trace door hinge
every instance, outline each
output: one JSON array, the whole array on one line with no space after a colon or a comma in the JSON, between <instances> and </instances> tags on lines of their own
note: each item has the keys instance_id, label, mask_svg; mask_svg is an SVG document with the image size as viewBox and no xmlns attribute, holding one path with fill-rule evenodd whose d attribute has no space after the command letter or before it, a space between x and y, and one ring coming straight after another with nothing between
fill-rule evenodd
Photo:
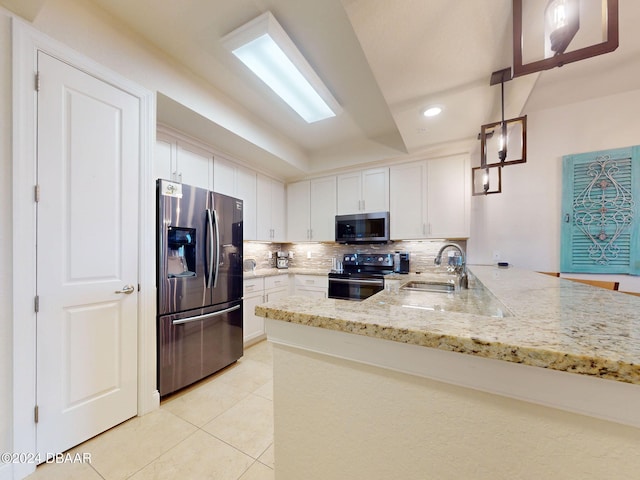
<instances>
[{"instance_id":1,"label":"door hinge","mask_svg":"<svg viewBox=\"0 0 640 480\"><path fill-rule=\"evenodd\" d=\"M138 292L141 291L141 287L139 283L138 286Z\"/></svg>"},{"instance_id":2,"label":"door hinge","mask_svg":"<svg viewBox=\"0 0 640 480\"><path fill-rule=\"evenodd\" d=\"M39 185L35 185L34 188L34 199L37 204L40 200L40 187Z\"/></svg>"},{"instance_id":3,"label":"door hinge","mask_svg":"<svg viewBox=\"0 0 640 480\"><path fill-rule=\"evenodd\" d=\"M38 71L35 75L35 89L38 93L40 89L40 75Z\"/></svg>"},{"instance_id":4,"label":"door hinge","mask_svg":"<svg viewBox=\"0 0 640 480\"><path fill-rule=\"evenodd\" d=\"M39 311L39 297L37 294L34 299L34 309L37 314Z\"/></svg>"},{"instance_id":5,"label":"door hinge","mask_svg":"<svg viewBox=\"0 0 640 480\"><path fill-rule=\"evenodd\" d=\"M37 423L38 423L39 419L39 407L36 405L34 408L34 422Z\"/></svg>"}]
</instances>

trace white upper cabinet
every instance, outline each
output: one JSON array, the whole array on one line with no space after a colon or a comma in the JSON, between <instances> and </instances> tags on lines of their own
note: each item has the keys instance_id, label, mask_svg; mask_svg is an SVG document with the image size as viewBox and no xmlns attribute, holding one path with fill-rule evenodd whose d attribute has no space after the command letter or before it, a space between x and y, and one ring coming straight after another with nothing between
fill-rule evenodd
<instances>
[{"instance_id":1,"label":"white upper cabinet","mask_svg":"<svg viewBox=\"0 0 640 480\"><path fill-rule=\"evenodd\" d=\"M432 238L468 238L470 234L470 205L471 185L469 156L448 157L427 161L427 176L428 236Z\"/></svg>"},{"instance_id":2,"label":"white upper cabinet","mask_svg":"<svg viewBox=\"0 0 640 480\"><path fill-rule=\"evenodd\" d=\"M257 176L257 195L256 199L257 207L257 240L267 241L284 242L286 238L285 223L286 199L285 192L285 188L283 183L266 176L259 174Z\"/></svg>"},{"instance_id":3,"label":"white upper cabinet","mask_svg":"<svg viewBox=\"0 0 640 480\"><path fill-rule=\"evenodd\" d=\"M470 205L470 169L468 157L458 156L391 166L390 171L390 233L392 239L447 238L465 238L469 237L470 223L469 217Z\"/></svg>"},{"instance_id":4,"label":"white upper cabinet","mask_svg":"<svg viewBox=\"0 0 640 480\"><path fill-rule=\"evenodd\" d=\"M256 173L221 157L216 156L214 160L214 191L243 200L243 236L244 240L257 240L257 229L256 200L257 180Z\"/></svg>"},{"instance_id":5,"label":"white upper cabinet","mask_svg":"<svg viewBox=\"0 0 640 480\"><path fill-rule=\"evenodd\" d=\"M311 232L311 240L316 241L335 241L335 235L336 195L336 176L330 176L311 180L310 189L310 214L311 222L310 226Z\"/></svg>"},{"instance_id":6,"label":"white upper cabinet","mask_svg":"<svg viewBox=\"0 0 640 480\"><path fill-rule=\"evenodd\" d=\"M288 241L333 241L335 237L336 191L336 177L332 176L288 184L287 189L287 215Z\"/></svg>"},{"instance_id":7,"label":"white upper cabinet","mask_svg":"<svg viewBox=\"0 0 640 480\"><path fill-rule=\"evenodd\" d=\"M390 234L392 239L413 239L426 238L428 230L426 185L427 181L427 166L425 161L393 166L390 169Z\"/></svg>"},{"instance_id":8,"label":"white upper cabinet","mask_svg":"<svg viewBox=\"0 0 640 480\"><path fill-rule=\"evenodd\" d=\"M236 196L243 200L243 230L244 240L257 240L257 176L255 172L242 166L236 166Z\"/></svg>"},{"instance_id":9,"label":"white upper cabinet","mask_svg":"<svg viewBox=\"0 0 640 480\"><path fill-rule=\"evenodd\" d=\"M305 241L310 241L310 181L292 183L287 185L287 240L292 242Z\"/></svg>"},{"instance_id":10,"label":"white upper cabinet","mask_svg":"<svg viewBox=\"0 0 640 480\"><path fill-rule=\"evenodd\" d=\"M214 157L214 186L213 190L218 193L230 196L237 197L237 188L236 175L237 165L234 163L218 156Z\"/></svg>"},{"instance_id":11,"label":"white upper cabinet","mask_svg":"<svg viewBox=\"0 0 640 480\"><path fill-rule=\"evenodd\" d=\"M346 214L385 211L389 210L389 168L378 168L362 171L339 175L337 177L337 214Z\"/></svg>"},{"instance_id":12,"label":"white upper cabinet","mask_svg":"<svg viewBox=\"0 0 640 480\"><path fill-rule=\"evenodd\" d=\"M362 176L361 172L356 172L337 176L337 214L348 214L361 212L362 200Z\"/></svg>"},{"instance_id":13,"label":"white upper cabinet","mask_svg":"<svg viewBox=\"0 0 640 480\"><path fill-rule=\"evenodd\" d=\"M172 180L173 165L175 161L175 141L170 141L165 139L158 134L157 141L156 139L155 154L153 168L154 174L154 178L159 179Z\"/></svg>"},{"instance_id":14,"label":"white upper cabinet","mask_svg":"<svg viewBox=\"0 0 640 480\"><path fill-rule=\"evenodd\" d=\"M213 189L213 154L196 146L162 133L158 133L156 143L154 169L155 177L208 189Z\"/></svg>"},{"instance_id":15,"label":"white upper cabinet","mask_svg":"<svg viewBox=\"0 0 640 480\"><path fill-rule=\"evenodd\" d=\"M173 178L177 178L182 183L210 190L213 190L213 155L210 153L190 145L177 144L177 163Z\"/></svg>"}]
</instances>

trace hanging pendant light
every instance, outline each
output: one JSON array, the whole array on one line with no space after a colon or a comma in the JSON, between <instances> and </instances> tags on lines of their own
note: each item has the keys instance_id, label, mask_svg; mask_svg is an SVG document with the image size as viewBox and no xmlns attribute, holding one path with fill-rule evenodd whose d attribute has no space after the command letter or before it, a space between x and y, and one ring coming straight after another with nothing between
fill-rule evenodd
<instances>
[{"instance_id":1,"label":"hanging pendant light","mask_svg":"<svg viewBox=\"0 0 640 480\"><path fill-rule=\"evenodd\" d=\"M513 68L515 77L558 67L574 62L611 52L617 49L619 44L619 0L512 0L513 16ZM582 15L583 23L579 22Z\"/></svg>"},{"instance_id":2,"label":"hanging pendant light","mask_svg":"<svg viewBox=\"0 0 640 480\"><path fill-rule=\"evenodd\" d=\"M501 121L482 125L480 137L481 143L481 165L490 167L495 165L504 166L526 162L526 116L509 119L505 119L505 96L504 83L512 80L511 67L491 73L490 86L500 84L501 88L500 103Z\"/></svg>"},{"instance_id":3,"label":"hanging pendant light","mask_svg":"<svg viewBox=\"0 0 640 480\"><path fill-rule=\"evenodd\" d=\"M481 131L478 137L481 141L481 158L480 167L472 168L472 175L473 195L484 195L501 192L501 169L506 166L526 162L526 116L509 119L505 119L504 83L512 79L511 67L491 73L490 85L501 84L500 106L501 116L501 121L480 126Z\"/></svg>"}]
</instances>

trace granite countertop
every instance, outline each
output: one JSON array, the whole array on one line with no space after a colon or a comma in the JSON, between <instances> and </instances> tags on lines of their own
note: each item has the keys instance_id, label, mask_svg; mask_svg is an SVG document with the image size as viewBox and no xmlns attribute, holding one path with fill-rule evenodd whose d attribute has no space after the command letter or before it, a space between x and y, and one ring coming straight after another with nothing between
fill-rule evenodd
<instances>
[{"instance_id":1,"label":"granite countertop","mask_svg":"<svg viewBox=\"0 0 640 480\"><path fill-rule=\"evenodd\" d=\"M272 276L294 274L300 274L322 276L326 276L329 272L329 270L323 269L295 268L280 269L274 268L265 268L261 269L257 269L254 271L243 271L243 279L258 278Z\"/></svg>"},{"instance_id":2,"label":"granite countertop","mask_svg":"<svg viewBox=\"0 0 640 480\"><path fill-rule=\"evenodd\" d=\"M457 293L432 293L403 290L392 283L383 291L361 302L294 296L256 306L256 314L267 318L473 355L636 384L640 382L640 297L603 289L518 268L501 269L493 266L470 266L470 290ZM426 275L411 274L391 277L403 284L410 280L425 279Z\"/></svg>"}]
</instances>

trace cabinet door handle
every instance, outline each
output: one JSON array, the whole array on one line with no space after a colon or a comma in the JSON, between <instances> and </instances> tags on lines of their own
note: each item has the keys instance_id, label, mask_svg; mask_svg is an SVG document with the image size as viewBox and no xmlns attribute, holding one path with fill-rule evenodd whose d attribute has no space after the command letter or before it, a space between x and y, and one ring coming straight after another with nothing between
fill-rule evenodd
<instances>
[{"instance_id":1,"label":"cabinet door handle","mask_svg":"<svg viewBox=\"0 0 640 480\"><path fill-rule=\"evenodd\" d=\"M564 219L565 223L570 223L570 214L566 213L568 214L565 214L565 218Z\"/></svg>"}]
</instances>

